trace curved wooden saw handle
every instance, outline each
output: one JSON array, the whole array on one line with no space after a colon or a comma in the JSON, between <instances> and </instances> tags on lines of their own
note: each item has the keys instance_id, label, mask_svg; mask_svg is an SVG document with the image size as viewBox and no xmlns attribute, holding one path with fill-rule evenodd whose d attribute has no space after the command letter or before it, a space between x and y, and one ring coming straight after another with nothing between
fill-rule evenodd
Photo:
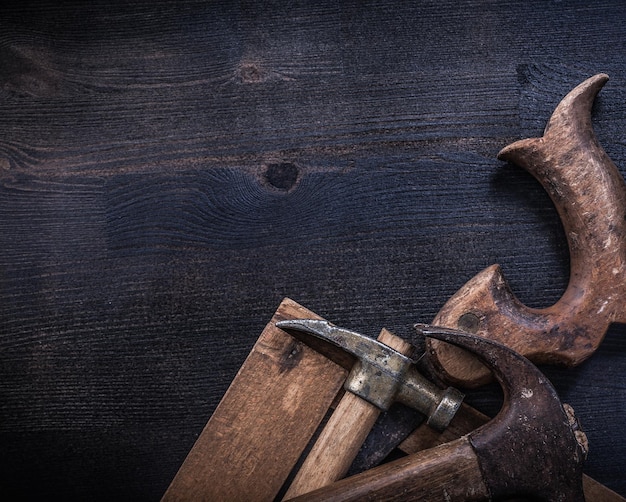
<instances>
[{"instance_id":1,"label":"curved wooden saw handle","mask_svg":"<svg viewBox=\"0 0 626 502\"><path fill-rule=\"evenodd\" d=\"M555 363L571 366L579 364L596 350L611 323L626 321L626 185L618 170L596 139L591 122L591 108L596 95L609 78L606 74L598 74L577 86L558 105L547 124L543 137L518 141L504 148L497 157L523 167L537 179L549 194L562 220L570 251L570 281L562 298L553 306L543 309L528 308L517 299L506 282L498 264L487 268L464 285L443 307L432 324L453 328L458 328L500 341L537 363ZM428 346L431 364L457 385L477 386L490 380L489 371L472 356L458 348L430 339Z\"/></svg>"}]
</instances>

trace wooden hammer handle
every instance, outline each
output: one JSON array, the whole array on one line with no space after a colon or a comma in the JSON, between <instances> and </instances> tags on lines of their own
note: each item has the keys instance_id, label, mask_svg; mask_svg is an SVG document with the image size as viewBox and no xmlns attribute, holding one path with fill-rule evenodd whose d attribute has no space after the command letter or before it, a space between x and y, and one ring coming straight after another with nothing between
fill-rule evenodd
<instances>
[{"instance_id":1,"label":"wooden hammer handle","mask_svg":"<svg viewBox=\"0 0 626 502\"><path fill-rule=\"evenodd\" d=\"M478 460L467 436L454 441L383 465L337 482L293 500L300 502L328 501L339 502L373 500L430 501L436 500L459 501L484 500L489 497L488 491L483 482Z\"/></svg>"},{"instance_id":2,"label":"wooden hammer handle","mask_svg":"<svg viewBox=\"0 0 626 502\"><path fill-rule=\"evenodd\" d=\"M341 478L345 475L374 424L380 413L378 408L350 392L346 392L342 398L303 464L285 495L284 500L288 500L327 485ZM379 341L406 355L410 353L412 349L411 345L383 328L378 338Z\"/></svg>"}]
</instances>

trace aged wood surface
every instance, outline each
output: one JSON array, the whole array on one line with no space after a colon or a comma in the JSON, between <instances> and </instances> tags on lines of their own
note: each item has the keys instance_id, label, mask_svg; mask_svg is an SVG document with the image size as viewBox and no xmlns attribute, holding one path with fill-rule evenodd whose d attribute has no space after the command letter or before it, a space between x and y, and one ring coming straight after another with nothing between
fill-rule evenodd
<instances>
[{"instance_id":1,"label":"aged wood surface","mask_svg":"<svg viewBox=\"0 0 626 502\"><path fill-rule=\"evenodd\" d=\"M412 323L430 321L448 298L475 273L498 262L519 299L531 307L547 307L560 298L568 282L569 253L559 218L547 194L529 174L495 159L498 151L513 140L539 136L555 105L575 84L600 71L611 77L595 103L591 119L599 141L624 176L626 172L626 10L621 1L573 2L326 2L262 4L243 2L178 2L2 3L0 11L0 490L4 498L84 500L159 500L282 298L290 297L337 324L375 336L384 325L400 336L412 337ZM585 472L625 496L626 327L613 325L595 356L576 369L544 368L565 400L575 408L591 443ZM490 386L470 396L472 403L491 413L497 405Z\"/></svg>"},{"instance_id":2,"label":"aged wood surface","mask_svg":"<svg viewBox=\"0 0 626 502\"><path fill-rule=\"evenodd\" d=\"M273 501L325 416L346 377L346 370L276 327L273 323L287 319L320 317L291 300L285 299L262 333L164 495L162 502L227 500L232 501Z\"/></svg>"}]
</instances>

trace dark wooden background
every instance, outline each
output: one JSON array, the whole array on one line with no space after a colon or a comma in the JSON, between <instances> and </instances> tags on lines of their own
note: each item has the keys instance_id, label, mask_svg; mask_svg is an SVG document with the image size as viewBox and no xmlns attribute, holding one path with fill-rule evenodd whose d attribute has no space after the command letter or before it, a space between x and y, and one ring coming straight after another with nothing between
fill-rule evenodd
<instances>
[{"instance_id":1,"label":"dark wooden background","mask_svg":"<svg viewBox=\"0 0 626 502\"><path fill-rule=\"evenodd\" d=\"M560 297L568 281L568 250L557 214L541 186L522 170L496 160L497 151L516 139L540 135L553 108L570 89L594 73L607 72L611 78L594 106L593 121L598 139L626 175L626 9L621 1L507 1L335 2L176 2L4 3L0 10L0 499L158 500L282 297L289 296L338 324L375 336L383 325L407 337L414 322L427 322L463 283L486 266L500 262L516 294L527 305L546 308ZM574 406L589 436L591 450L585 472L626 496L626 326L613 326L596 356L575 370L545 369L564 399Z\"/></svg>"}]
</instances>

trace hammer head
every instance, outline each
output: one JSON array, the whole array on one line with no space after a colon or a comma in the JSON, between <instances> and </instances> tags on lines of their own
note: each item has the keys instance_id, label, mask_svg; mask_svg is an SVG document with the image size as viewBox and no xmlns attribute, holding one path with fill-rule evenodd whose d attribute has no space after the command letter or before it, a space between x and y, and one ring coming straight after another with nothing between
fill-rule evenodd
<instances>
[{"instance_id":1,"label":"hammer head","mask_svg":"<svg viewBox=\"0 0 626 502\"><path fill-rule=\"evenodd\" d=\"M503 389L504 403L498 415L484 426L469 434L470 441L477 454L485 482L493 498L501 498L514 495L525 495L552 501L584 501L582 482L582 464L586 455L586 439L583 432L578 430L576 420L570 407L561 403L553 386L547 379L530 361L499 343L457 331L423 325L415 327L426 336L448 342L474 353L491 370Z\"/></svg>"},{"instance_id":2,"label":"hammer head","mask_svg":"<svg viewBox=\"0 0 626 502\"><path fill-rule=\"evenodd\" d=\"M377 340L334 325L325 320L313 319L294 319L276 322L276 326L292 331L298 338L332 359L336 360L337 350L356 359L345 383L344 388L374 405L382 411L387 411L393 402L399 401L427 415L427 424L440 431L447 427L460 406L464 395L454 388L442 390L424 378L414 367L414 360ZM311 335L323 344L312 342L311 338L303 335Z\"/></svg>"}]
</instances>

